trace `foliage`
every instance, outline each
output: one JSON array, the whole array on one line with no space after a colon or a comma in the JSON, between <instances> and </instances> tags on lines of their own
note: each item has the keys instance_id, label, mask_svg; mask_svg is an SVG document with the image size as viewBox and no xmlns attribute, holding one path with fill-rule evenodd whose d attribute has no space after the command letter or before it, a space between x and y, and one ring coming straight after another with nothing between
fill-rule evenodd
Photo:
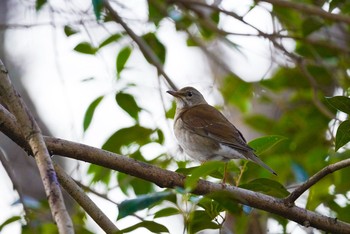
<instances>
[{"instance_id":1,"label":"foliage","mask_svg":"<svg viewBox=\"0 0 350 234\"><path fill-rule=\"evenodd\" d=\"M126 29L113 31L98 42L81 41L74 48L75 52L89 56L97 56L102 51L113 45L119 48L114 61L116 78L119 90L112 90L116 106L126 112L133 122L132 126L123 126L115 131L103 144L102 149L120 154L164 168L178 167L177 172L187 175L186 188L172 191L161 191L154 184L125 174L94 165L90 165L87 171L91 188L101 183L109 193L113 179L117 181L118 189L127 197L118 204L118 223L128 217L146 211L140 221L120 231L126 233L141 228L145 228L152 232L169 232L167 227L157 222L161 218L173 216L181 216L188 234L208 229L220 229L224 224L225 211L235 216L241 224L233 228L240 233L248 229L250 214L246 214L243 206L237 202L237 198L227 193L215 193L204 196L189 195L201 177L219 182L224 175L224 162L209 162L197 167L189 167L187 162L177 162L166 155L166 151L150 157L142 150L147 146L162 146L164 142L164 130L161 126L151 127L145 125L141 120L141 115L153 110L145 110L135 94L128 91L130 85L125 77L127 69L135 67L131 59L141 44L152 49L150 54L141 49L145 61L156 66L158 73L167 60L167 49L157 34L162 22L170 21L177 33L186 35L188 46L200 48L207 53L206 46L219 41L225 43L227 50L240 52L234 36L241 32L226 32L221 26L227 16L239 21L255 32L255 36L270 41L276 51L273 55L278 64L269 72L269 76L255 82L248 82L233 72L225 69L227 74L221 75L218 85L226 104L237 107L242 113L245 123L265 137L258 138L250 142L250 146L254 148L263 161L276 170L278 177L269 174L263 169L252 163L241 162L238 166L232 161L228 165L232 183L242 188L281 198L288 196L288 187L293 184L303 182L327 165L347 158L349 154L347 144L350 140L350 105L349 90L350 84L349 73L350 55L348 47L349 41L343 43L349 35L349 26L321 15L311 14L274 4L271 9L264 8L276 22L279 28L271 33L262 31L246 22L244 17L233 10L224 10L222 5L207 5L205 1L199 2L147 0L148 13L147 26L138 37L139 43ZM323 208L327 213L349 223L349 189L346 185L350 169L346 168L329 175L324 179L310 188L305 207L313 211ZM346 1L299 1L301 5L330 10L325 12L329 14L334 10L342 15L350 15L350 4ZM92 0L92 13L102 25L114 23L110 12L103 7L103 1ZM93 118L98 106L108 94L95 98L86 110L83 125L84 133L93 123ZM81 33L80 28L65 24L64 33L68 38ZM286 219L265 213L261 222L265 222L267 218L275 219L286 230L288 223ZM173 118L175 107L173 102L171 107L165 110L164 118ZM284 39L294 40L295 48L291 50L284 47ZM261 7L258 0L250 5L248 13ZM0 225L0 229L12 222L16 221L19 217L13 217ZM36 1L36 9L40 10L47 1ZM327 36L339 28L339 38ZM257 106L265 106L269 111L257 111ZM159 60L161 65L153 63L152 55ZM49 225L43 227L40 231L51 230ZM218 59L213 53L208 55L214 60ZM138 91L142 90L140 83L135 85Z\"/></svg>"}]
</instances>

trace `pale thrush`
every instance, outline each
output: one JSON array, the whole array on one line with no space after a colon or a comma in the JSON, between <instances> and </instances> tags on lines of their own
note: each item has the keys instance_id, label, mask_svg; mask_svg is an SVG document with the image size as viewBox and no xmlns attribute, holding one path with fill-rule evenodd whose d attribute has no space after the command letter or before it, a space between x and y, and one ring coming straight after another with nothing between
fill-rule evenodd
<instances>
[{"instance_id":1,"label":"pale thrush","mask_svg":"<svg viewBox=\"0 0 350 234\"><path fill-rule=\"evenodd\" d=\"M246 159L252 161L268 170L275 175L277 174L259 158L254 153L254 149L248 146L245 139L242 134L233 124L228 121L224 115L215 108L208 104L200 92L192 87L186 87L176 91L166 91L170 94L175 97L177 107L174 119L174 132L179 144L186 154L197 161L204 162L210 160L219 160L227 162L232 159Z\"/></svg>"}]
</instances>

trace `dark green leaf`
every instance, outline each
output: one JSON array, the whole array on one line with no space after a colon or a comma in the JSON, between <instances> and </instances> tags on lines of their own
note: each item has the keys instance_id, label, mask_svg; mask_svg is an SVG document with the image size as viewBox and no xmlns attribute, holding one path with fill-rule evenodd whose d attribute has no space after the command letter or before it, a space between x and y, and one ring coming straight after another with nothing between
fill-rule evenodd
<instances>
[{"instance_id":1,"label":"dark green leaf","mask_svg":"<svg viewBox=\"0 0 350 234\"><path fill-rule=\"evenodd\" d=\"M127 46L123 48L119 53L116 60L116 66L117 76L120 77L120 74L124 68L127 61L130 56L130 55L132 51L130 47L128 46Z\"/></svg>"},{"instance_id":2,"label":"dark green leaf","mask_svg":"<svg viewBox=\"0 0 350 234\"><path fill-rule=\"evenodd\" d=\"M130 227L124 229L117 232L115 233L120 234L127 233L135 230L139 228L145 228L154 233L158 233L165 232L169 233L168 229L163 225L152 221L143 221L141 222L136 224Z\"/></svg>"},{"instance_id":3,"label":"dark green leaf","mask_svg":"<svg viewBox=\"0 0 350 234\"><path fill-rule=\"evenodd\" d=\"M120 33L121 34L114 34L106 38L99 46L99 48L101 48L114 42L116 42L121 39L124 35Z\"/></svg>"},{"instance_id":4,"label":"dark green leaf","mask_svg":"<svg viewBox=\"0 0 350 234\"><path fill-rule=\"evenodd\" d=\"M67 25L64 27L64 32L67 37L68 37L77 33L78 31L71 27Z\"/></svg>"},{"instance_id":5,"label":"dark green leaf","mask_svg":"<svg viewBox=\"0 0 350 234\"><path fill-rule=\"evenodd\" d=\"M319 17L313 16L309 16L303 21L302 26L302 32L304 36L307 36L317 30L324 26L324 21Z\"/></svg>"},{"instance_id":6,"label":"dark green leaf","mask_svg":"<svg viewBox=\"0 0 350 234\"><path fill-rule=\"evenodd\" d=\"M87 42L82 42L78 44L74 49L75 51L85 54L89 54L94 55L96 52L98 50L89 43Z\"/></svg>"},{"instance_id":7,"label":"dark green leaf","mask_svg":"<svg viewBox=\"0 0 350 234\"><path fill-rule=\"evenodd\" d=\"M256 179L246 184L243 184L239 186L239 187L258 192L261 192L265 194L279 198L283 198L289 195L289 193L283 185L276 181L264 178L259 178L261 179Z\"/></svg>"},{"instance_id":8,"label":"dark green leaf","mask_svg":"<svg viewBox=\"0 0 350 234\"><path fill-rule=\"evenodd\" d=\"M127 216L133 214L138 211L142 210L151 206L158 202L163 200L172 193L170 192L164 191L166 192L161 192L150 194L138 196L137 198L123 201L118 207L119 211L118 218L117 217L118 220Z\"/></svg>"},{"instance_id":9,"label":"dark green leaf","mask_svg":"<svg viewBox=\"0 0 350 234\"><path fill-rule=\"evenodd\" d=\"M169 207L167 208L165 208L158 211L154 214L154 218L157 218L166 217L179 214L180 212L177 208Z\"/></svg>"},{"instance_id":10,"label":"dark green leaf","mask_svg":"<svg viewBox=\"0 0 350 234\"><path fill-rule=\"evenodd\" d=\"M193 189L196 185L200 177L206 176L219 169L224 167L225 163L221 161L207 161L200 166L192 170L192 171L191 175L186 178L185 184L185 188L189 189Z\"/></svg>"},{"instance_id":11,"label":"dark green leaf","mask_svg":"<svg viewBox=\"0 0 350 234\"><path fill-rule=\"evenodd\" d=\"M195 210L191 215L190 220L188 223L188 233L197 233L201 231L201 230L210 229L216 229L220 228L220 225L216 224L217 223L212 222L212 217L206 212L202 210Z\"/></svg>"},{"instance_id":12,"label":"dark green leaf","mask_svg":"<svg viewBox=\"0 0 350 234\"><path fill-rule=\"evenodd\" d=\"M345 120L347 121L342 122L339 126L337 130L336 137L335 147L335 151L339 151L337 150L346 144L350 141L350 120Z\"/></svg>"},{"instance_id":13,"label":"dark green leaf","mask_svg":"<svg viewBox=\"0 0 350 234\"><path fill-rule=\"evenodd\" d=\"M94 114L95 110L100 103L104 97L105 96L101 96L97 98L89 105L89 106L86 111L84 117L83 127L84 133L90 125Z\"/></svg>"},{"instance_id":14,"label":"dark green leaf","mask_svg":"<svg viewBox=\"0 0 350 234\"><path fill-rule=\"evenodd\" d=\"M348 114L350 114L350 98L343 96L335 96L333 97L327 97L326 99L332 106L338 110Z\"/></svg>"},{"instance_id":15,"label":"dark green leaf","mask_svg":"<svg viewBox=\"0 0 350 234\"><path fill-rule=\"evenodd\" d=\"M97 20L100 20L101 13L103 4L103 0L92 0L93 7L95 15Z\"/></svg>"},{"instance_id":16,"label":"dark green leaf","mask_svg":"<svg viewBox=\"0 0 350 234\"><path fill-rule=\"evenodd\" d=\"M36 0L36 6L35 4L36 11L38 11L46 4L47 0Z\"/></svg>"},{"instance_id":17,"label":"dark green leaf","mask_svg":"<svg viewBox=\"0 0 350 234\"><path fill-rule=\"evenodd\" d=\"M102 147L103 149L120 154L121 154L121 147L124 146L129 146L133 144L136 144L140 146L144 145L151 142L150 136L154 131L154 130L147 128L145 128L139 125L134 125L134 126L126 128L121 129L115 132L105 143Z\"/></svg>"},{"instance_id":18,"label":"dark green leaf","mask_svg":"<svg viewBox=\"0 0 350 234\"><path fill-rule=\"evenodd\" d=\"M160 42L154 33L149 33L142 36L142 37L151 48L152 50L156 55L159 59L162 64L166 63L165 62L166 54L166 49L164 45ZM146 56L146 60L150 63L152 64L152 61L147 57Z\"/></svg>"},{"instance_id":19,"label":"dark green leaf","mask_svg":"<svg viewBox=\"0 0 350 234\"><path fill-rule=\"evenodd\" d=\"M264 152L270 149L277 144L282 141L288 139L285 137L276 135L272 135L270 136L266 136L258 138L255 139L250 142L249 141L249 146L250 146L255 150L255 154L257 155L261 155Z\"/></svg>"},{"instance_id":20,"label":"dark green leaf","mask_svg":"<svg viewBox=\"0 0 350 234\"><path fill-rule=\"evenodd\" d=\"M139 116L138 116L141 109L137 104L133 96L129 94L121 92L119 92L118 94L117 92L115 99L119 106L125 111L134 119L137 121L138 121Z\"/></svg>"},{"instance_id":21,"label":"dark green leaf","mask_svg":"<svg viewBox=\"0 0 350 234\"><path fill-rule=\"evenodd\" d=\"M237 214L240 210L238 205L237 200L240 200L231 193L230 193L227 191L220 191L212 193L211 193L205 196L209 199L212 199L218 203L221 206L216 209L218 210L216 211L221 212L223 208L233 214Z\"/></svg>"},{"instance_id":22,"label":"dark green leaf","mask_svg":"<svg viewBox=\"0 0 350 234\"><path fill-rule=\"evenodd\" d=\"M0 225L0 231L6 226L9 224L10 224L19 220L21 220L21 217L19 216L13 216L11 217L6 220L1 224Z\"/></svg>"},{"instance_id":23,"label":"dark green leaf","mask_svg":"<svg viewBox=\"0 0 350 234\"><path fill-rule=\"evenodd\" d=\"M160 1L159 0L155 1L148 1L148 15L149 21L153 22L156 26L158 26L160 21L164 18L164 16L160 10L159 10L158 6L160 5L160 7L164 7L164 1Z\"/></svg>"}]
</instances>

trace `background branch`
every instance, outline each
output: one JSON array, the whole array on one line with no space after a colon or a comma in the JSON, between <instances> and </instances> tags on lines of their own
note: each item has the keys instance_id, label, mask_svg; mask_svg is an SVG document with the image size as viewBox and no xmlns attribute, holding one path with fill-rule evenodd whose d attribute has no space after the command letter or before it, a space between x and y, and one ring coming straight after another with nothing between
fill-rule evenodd
<instances>
[{"instance_id":1,"label":"background branch","mask_svg":"<svg viewBox=\"0 0 350 234\"><path fill-rule=\"evenodd\" d=\"M51 210L52 215L58 227L59 233L74 233L73 225L65 206L60 188L58 184L56 174L53 167L52 162L39 127L24 103L20 96L13 87L9 78L7 70L0 59L0 96L17 118L18 124L20 127L20 133L28 143L38 166L39 170Z\"/></svg>"}]
</instances>

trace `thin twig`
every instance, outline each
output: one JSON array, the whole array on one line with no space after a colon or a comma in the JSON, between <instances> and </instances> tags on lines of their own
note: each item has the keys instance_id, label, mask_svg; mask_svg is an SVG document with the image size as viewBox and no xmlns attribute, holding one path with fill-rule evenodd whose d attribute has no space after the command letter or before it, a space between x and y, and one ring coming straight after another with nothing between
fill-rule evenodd
<instances>
[{"instance_id":1,"label":"thin twig","mask_svg":"<svg viewBox=\"0 0 350 234\"><path fill-rule=\"evenodd\" d=\"M133 31L122 19L119 15L113 8L110 4L108 0L104 0L104 5L107 10L110 14L114 21L122 26L127 33L133 40L138 46L140 50L143 54L151 63L153 65L157 68L159 74L161 74L164 78L171 89L176 90L177 90L177 88L165 71L163 65L159 59L146 42Z\"/></svg>"},{"instance_id":2,"label":"thin twig","mask_svg":"<svg viewBox=\"0 0 350 234\"><path fill-rule=\"evenodd\" d=\"M74 233L72 221L66 209L61 190L57 181L57 177L48 151L40 129L38 125L23 101L12 85L6 68L0 59L0 96L7 105L12 113L16 116L17 123L20 127L20 132L23 137L28 143L36 161L49 203L52 215L58 227L59 233L69 234Z\"/></svg>"},{"instance_id":3,"label":"thin twig","mask_svg":"<svg viewBox=\"0 0 350 234\"><path fill-rule=\"evenodd\" d=\"M327 166L321 170L319 171L311 177L304 183L297 188L291 193L290 193L288 197L284 199L284 202L288 205L293 205L296 199L298 199L304 192L323 178L329 174L330 174L336 171L350 166L350 159L346 159L341 161Z\"/></svg>"},{"instance_id":4,"label":"thin twig","mask_svg":"<svg viewBox=\"0 0 350 234\"><path fill-rule=\"evenodd\" d=\"M70 176L66 174L64 170L59 165L54 162L54 167L61 185L74 200L86 211L89 216L91 216L94 221L107 233L114 233L120 230L114 225L114 224L102 211L84 192L74 181Z\"/></svg>"}]
</instances>

